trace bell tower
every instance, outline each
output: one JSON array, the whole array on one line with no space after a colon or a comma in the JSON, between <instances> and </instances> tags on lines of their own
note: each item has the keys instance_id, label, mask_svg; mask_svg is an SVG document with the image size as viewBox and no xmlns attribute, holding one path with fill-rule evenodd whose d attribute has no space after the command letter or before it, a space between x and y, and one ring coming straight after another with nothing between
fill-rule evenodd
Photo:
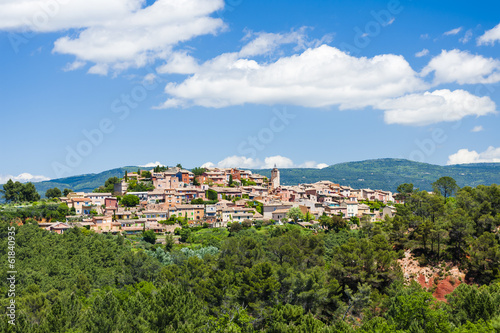
<instances>
[{"instance_id":1,"label":"bell tower","mask_svg":"<svg viewBox=\"0 0 500 333\"><path fill-rule=\"evenodd\" d=\"M276 166L277 165L275 165L271 172L271 177L270 184L271 189L277 189L280 185L280 172Z\"/></svg>"}]
</instances>

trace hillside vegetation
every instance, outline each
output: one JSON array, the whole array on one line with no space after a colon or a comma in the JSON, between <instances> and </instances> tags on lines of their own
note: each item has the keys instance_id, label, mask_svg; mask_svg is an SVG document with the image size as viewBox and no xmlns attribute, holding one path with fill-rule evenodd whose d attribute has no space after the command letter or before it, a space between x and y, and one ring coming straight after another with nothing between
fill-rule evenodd
<instances>
[{"instance_id":1,"label":"hillside vegetation","mask_svg":"<svg viewBox=\"0 0 500 333\"><path fill-rule=\"evenodd\" d=\"M132 172L137 171L138 167L131 166L125 167L108 170L97 174L87 174L69 177L34 183L38 192L43 195L48 189L56 187L60 189L61 191L66 188L72 189L74 191L92 192L95 189L104 184L107 179L114 177L123 178L125 171Z\"/></svg>"},{"instance_id":2,"label":"hillside vegetation","mask_svg":"<svg viewBox=\"0 0 500 333\"><path fill-rule=\"evenodd\" d=\"M405 186L406 205L397 205L397 216L375 223L363 222L354 228L344 223L331 228L310 230L291 224L278 226L259 221L252 223L233 223L226 229L183 226L179 233L181 244L175 244L172 235L165 236L165 245L147 243L146 231L142 236L102 235L83 228L72 228L61 236L40 228L34 220L28 218L23 226L16 226L16 326L9 324L5 315L0 323L0 332L36 332L256 332L367 333L371 332L398 333L496 333L500 332L500 247L498 229L500 225L500 185L450 189L443 197L438 190L434 195ZM466 274L463 280L454 281L454 289L442 302L433 297L433 288L424 289L416 282L407 283L397 259L403 258L409 251L422 265L436 267L443 279L449 278L447 269L453 264ZM7 263L10 221L23 216L0 211L0 251L0 261ZM7 272L3 269L0 273L0 304L4 312L9 302Z\"/></svg>"},{"instance_id":3,"label":"hillside vegetation","mask_svg":"<svg viewBox=\"0 0 500 333\"><path fill-rule=\"evenodd\" d=\"M388 190L394 192L399 184L406 183L412 183L419 189L432 191L432 182L444 176L448 176L454 178L459 186L470 186L500 184L500 163L487 163L460 165L442 166L415 162L402 159L377 159L357 162L352 162L336 164L323 169L280 169L281 183L285 185L292 185L302 183L309 183L324 180L328 180L355 188L366 188ZM270 178L270 169L263 170L252 170Z\"/></svg>"}]
</instances>

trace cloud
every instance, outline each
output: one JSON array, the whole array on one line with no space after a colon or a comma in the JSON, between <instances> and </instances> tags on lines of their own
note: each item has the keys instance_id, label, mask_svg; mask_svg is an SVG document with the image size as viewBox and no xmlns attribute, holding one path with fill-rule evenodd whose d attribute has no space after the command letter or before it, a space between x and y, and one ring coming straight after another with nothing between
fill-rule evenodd
<instances>
[{"instance_id":1,"label":"cloud","mask_svg":"<svg viewBox=\"0 0 500 333\"><path fill-rule=\"evenodd\" d=\"M199 66L196 59L184 52L175 52L168 59L167 63L157 68L157 72L161 74L171 73L172 74L192 74L196 72L199 68Z\"/></svg>"},{"instance_id":2,"label":"cloud","mask_svg":"<svg viewBox=\"0 0 500 333\"><path fill-rule=\"evenodd\" d=\"M400 96L406 93L424 89L428 86L421 80L402 56L390 54L379 55L372 58L355 57L343 52L336 48L326 45L310 48L300 53L282 57L275 61L265 62L241 56L266 52L274 48L269 46L284 37L272 37L267 33L264 38L269 42L259 42L256 46L252 40L238 52L222 54L199 65L195 72L181 83L168 83L165 90L170 97L162 107L187 107L193 105L218 108L250 103L270 105L277 104L297 105L307 107L321 107L338 106L342 109L357 108L373 105L385 99ZM193 63L188 57L184 62ZM263 39L262 35L256 39Z\"/></svg>"},{"instance_id":3,"label":"cloud","mask_svg":"<svg viewBox=\"0 0 500 333\"><path fill-rule=\"evenodd\" d=\"M273 168L276 164L276 167L281 168L323 168L329 166L324 163L317 163L313 161L307 161L301 164L296 164L289 158L278 155L267 157L263 160L256 158L250 158L243 156L239 156L235 155L233 156L229 156L215 164L211 162L207 162L201 166L209 168L213 167L226 168L235 167L247 169L266 169Z\"/></svg>"},{"instance_id":4,"label":"cloud","mask_svg":"<svg viewBox=\"0 0 500 333\"><path fill-rule=\"evenodd\" d=\"M491 29L486 31L485 32L482 36L478 37L477 41L477 45L494 45L496 41L500 41L500 22L498 25Z\"/></svg>"},{"instance_id":5,"label":"cloud","mask_svg":"<svg viewBox=\"0 0 500 333\"><path fill-rule=\"evenodd\" d=\"M479 125L480 126L476 126L470 131L473 132L480 132L484 130L483 126Z\"/></svg>"},{"instance_id":6,"label":"cloud","mask_svg":"<svg viewBox=\"0 0 500 333\"><path fill-rule=\"evenodd\" d=\"M448 31L444 33L442 34L446 36L452 35L455 35L459 33L462 29L462 27L459 27Z\"/></svg>"},{"instance_id":7,"label":"cloud","mask_svg":"<svg viewBox=\"0 0 500 333\"><path fill-rule=\"evenodd\" d=\"M73 71L81 68L85 66L86 64L85 62L79 61L74 61L74 62L67 64L65 68L63 70L67 72L68 71Z\"/></svg>"},{"instance_id":8,"label":"cloud","mask_svg":"<svg viewBox=\"0 0 500 333\"><path fill-rule=\"evenodd\" d=\"M450 83L455 82L459 84L495 83L500 81L500 61L492 58L485 58L479 55L473 55L466 51L454 49L450 51L442 50L441 54L431 59L428 65L422 70L421 75L425 77L434 71L434 84Z\"/></svg>"},{"instance_id":9,"label":"cloud","mask_svg":"<svg viewBox=\"0 0 500 333\"><path fill-rule=\"evenodd\" d=\"M246 38L256 37L244 46L239 52L239 57L248 57L260 55L269 55L276 51L281 45L288 44L295 44L297 45L296 49L302 49L306 48L307 41L307 37L305 33L306 29L303 27L297 31L293 31L289 33L267 33L263 32L257 33L251 33L247 34Z\"/></svg>"},{"instance_id":10,"label":"cloud","mask_svg":"<svg viewBox=\"0 0 500 333\"><path fill-rule=\"evenodd\" d=\"M159 165L160 166L166 166L160 162L156 161L157 162L150 162L144 165L140 165L140 167L151 168L153 168Z\"/></svg>"},{"instance_id":11,"label":"cloud","mask_svg":"<svg viewBox=\"0 0 500 333\"><path fill-rule=\"evenodd\" d=\"M480 97L473 95L466 91L462 90L451 91L446 89L429 92L408 95L398 98L385 101L376 107L385 110L384 120L388 124L395 124L421 126L442 122L448 122L457 121L468 115L482 116L496 112L496 105L488 96Z\"/></svg>"},{"instance_id":12,"label":"cloud","mask_svg":"<svg viewBox=\"0 0 500 333\"><path fill-rule=\"evenodd\" d=\"M467 149L460 149L457 153L450 155L447 163L448 165L457 164L480 163L485 163L500 162L500 148L496 148L492 146L489 146L486 151L479 153L474 150L470 151Z\"/></svg>"},{"instance_id":13,"label":"cloud","mask_svg":"<svg viewBox=\"0 0 500 333\"><path fill-rule=\"evenodd\" d=\"M441 90L423 92L431 86L421 78L434 71L434 84L445 82L472 83L496 82L498 76L497 65L498 61L457 50L445 51L433 58L420 74L415 73L403 56L388 54L379 55L372 58L351 56L334 47L322 45L271 61L261 61L247 55L261 55L275 52L278 44L306 40L304 36L296 34L292 37L283 35L260 34L241 49L245 52L224 53L201 64L187 54L179 54L174 62L191 64L192 73L183 81L178 83L168 83L165 90L170 97L160 108L175 108L195 105L216 108L247 104L275 105L279 104L318 108L337 106L341 109L352 109L368 107L384 110L386 123L419 126L445 121L457 121L468 115L480 116L495 113L496 105L489 97L479 97L462 90ZM251 159L237 161L243 165L263 164ZM424 49L421 54L429 52Z\"/></svg>"},{"instance_id":14,"label":"cloud","mask_svg":"<svg viewBox=\"0 0 500 333\"><path fill-rule=\"evenodd\" d=\"M117 20L141 9L144 0L106 0L105 2L98 0L54 0L50 1L44 0L3 0L0 5L0 30L22 31L45 32L53 32L62 31L75 28L78 29L96 25L103 25L110 21Z\"/></svg>"},{"instance_id":15,"label":"cloud","mask_svg":"<svg viewBox=\"0 0 500 333\"><path fill-rule=\"evenodd\" d=\"M470 41L470 38L471 40L473 34L471 29L470 29L466 31L465 35L461 38L458 40L462 43L465 44Z\"/></svg>"},{"instance_id":16,"label":"cloud","mask_svg":"<svg viewBox=\"0 0 500 333\"><path fill-rule=\"evenodd\" d=\"M22 183L31 182L37 182L50 180L50 178L40 175L33 175L29 173L23 173L17 176L8 175L4 176L0 175L0 184L5 184L11 178L14 182L18 181Z\"/></svg>"},{"instance_id":17,"label":"cloud","mask_svg":"<svg viewBox=\"0 0 500 333\"><path fill-rule=\"evenodd\" d=\"M90 62L96 64L87 71L92 74L107 75L110 70L119 72L131 67L142 67L158 59L166 59L172 53L172 49L180 43L202 35L215 34L226 27L220 18L214 18L209 16L224 7L224 0L157 0L147 7L144 0L108 0L104 2L95 0L73 0L69 1L55 0L50 1L34 0L8 0L0 5L0 30L25 30L39 32L65 31L69 29L79 29L73 33L55 40L53 53L68 54L76 57L76 63ZM39 16L47 18L42 22Z\"/></svg>"},{"instance_id":18,"label":"cloud","mask_svg":"<svg viewBox=\"0 0 500 333\"><path fill-rule=\"evenodd\" d=\"M421 57L425 56L429 54L429 50L424 48L424 49L416 53L415 54L416 57Z\"/></svg>"},{"instance_id":19,"label":"cloud","mask_svg":"<svg viewBox=\"0 0 500 333\"><path fill-rule=\"evenodd\" d=\"M143 79L143 84L148 85L152 85L156 81L157 77L154 73L148 73L150 74L145 75Z\"/></svg>"},{"instance_id":20,"label":"cloud","mask_svg":"<svg viewBox=\"0 0 500 333\"><path fill-rule=\"evenodd\" d=\"M215 164L211 162L207 162L203 164L200 166L203 168L214 168L215 166Z\"/></svg>"}]
</instances>

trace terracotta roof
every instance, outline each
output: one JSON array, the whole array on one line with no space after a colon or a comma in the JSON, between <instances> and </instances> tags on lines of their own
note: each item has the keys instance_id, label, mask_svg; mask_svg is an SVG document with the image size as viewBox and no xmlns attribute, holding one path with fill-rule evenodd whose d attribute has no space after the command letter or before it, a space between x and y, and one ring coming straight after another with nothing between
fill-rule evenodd
<instances>
[{"instance_id":1,"label":"terracotta roof","mask_svg":"<svg viewBox=\"0 0 500 333\"><path fill-rule=\"evenodd\" d=\"M59 222L49 227L51 229L67 229L71 228L70 226L65 223Z\"/></svg>"},{"instance_id":2,"label":"terracotta roof","mask_svg":"<svg viewBox=\"0 0 500 333\"><path fill-rule=\"evenodd\" d=\"M288 209L279 209L274 211L271 213L276 214L274 213L279 214L287 213L288 211Z\"/></svg>"}]
</instances>

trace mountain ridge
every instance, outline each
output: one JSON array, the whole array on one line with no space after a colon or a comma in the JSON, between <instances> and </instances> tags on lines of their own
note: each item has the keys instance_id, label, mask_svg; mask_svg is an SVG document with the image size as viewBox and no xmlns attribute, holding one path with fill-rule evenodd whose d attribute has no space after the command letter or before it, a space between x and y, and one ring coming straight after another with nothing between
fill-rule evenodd
<instances>
[{"instance_id":1,"label":"mountain ridge","mask_svg":"<svg viewBox=\"0 0 500 333\"><path fill-rule=\"evenodd\" d=\"M383 158L333 164L322 169L304 168L280 168L281 180L281 185L294 185L302 183L311 183L322 180L329 180L339 184L356 188L368 188L395 191L398 185L402 183L412 183L417 187L423 190L432 190L431 183L443 176L449 176L455 179L460 187L469 186L500 184L500 163L485 163L463 164L442 166L396 158ZM102 185L109 177L123 177L125 171L136 171L140 166L126 166L108 170L98 173L91 173L33 183L39 193L43 195L47 189L57 187L61 189L69 188L75 191L84 191L89 192ZM253 172L259 173L270 178L271 169L249 169Z\"/></svg>"},{"instance_id":2,"label":"mountain ridge","mask_svg":"<svg viewBox=\"0 0 500 333\"><path fill-rule=\"evenodd\" d=\"M345 162L332 165L322 169L280 169L282 185L292 185L298 183L313 182L321 180L329 180L337 183L355 188L368 188L395 191L398 185L402 183L412 183L417 187L423 190L432 190L432 182L443 176L449 176L455 179L460 187L466 186L489 185L500 182L500 163L483 163L448 165L444 166L393 158L384 158L350 162ZM252 170L269 177L271 169Z\"/></svg>"}]
</instances>

